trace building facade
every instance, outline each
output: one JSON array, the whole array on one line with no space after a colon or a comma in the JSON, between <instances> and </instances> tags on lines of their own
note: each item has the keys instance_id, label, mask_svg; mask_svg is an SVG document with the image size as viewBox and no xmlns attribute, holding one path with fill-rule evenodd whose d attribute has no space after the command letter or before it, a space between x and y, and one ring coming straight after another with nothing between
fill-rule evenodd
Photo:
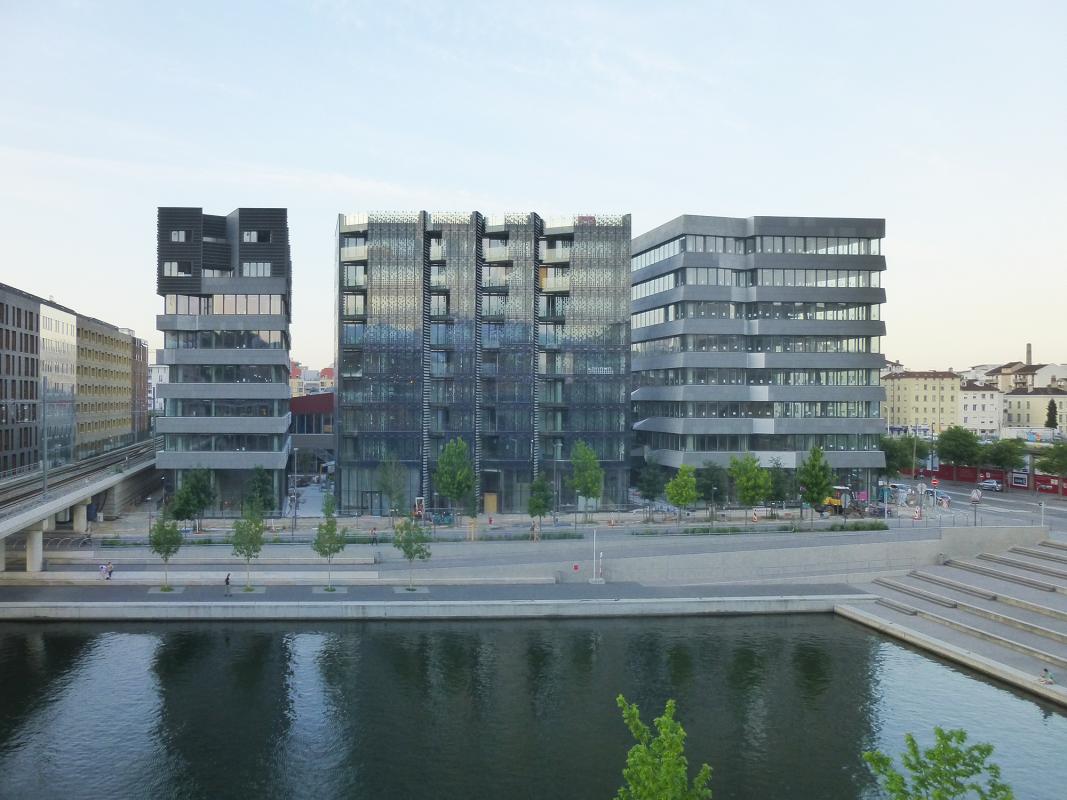
<instances>
[{"instance_id":1,"label":"building facade","mask_svg":"<svg viewBox=\"0 0 1067 800\"><path fill-rule=\"evenodd\" d=\"M532 480L542 471L553 481L564 504L575 500L563 479L576 441L583 440L595 451L606 474L602 499L611 505L625 502L628 483L628 273L630 226L629 215L588 215L549 221L534 213L487 217L480 213L414 213L339 215L337 234L336 370L337 489L340 508L381 514L387 503L378 490L378 466L386 458L396 458L406 475L406 504L421 496L427 508L445 504L434 492L432 473L443 446L453 437L465 440L473 460L479 508L488 513L525 511Z\"/></svg>"},{"instance_id":2,"label":"building facade","mask_svg":"<svg viewBox=\"0 0 1067 800\"><path fill-rule=\"evenodd\" d=\"M765 467L776 460L788 470L797 468L813 445L823 448L840 481L865 489L885 465L878 438L884 427L879 413L884 396L879 373L885 364L880 340L886 329L881 321L884 220L773 217L729 218L685 215L634 239L632 246L632 395L637 463L646 460L677 469L681 465L728 464L731 458L752 452Z\"/></svg>"},{"instance_id":3,"label":"building facade","mask_svg":"<svg viewBox=\"0 0 1067 800\"><path fill-rule=\"evenodd\" d=\"M1027 429L1048 428L1062 433L1067 432L1067 391L1054 386L1035 389L1017 388L1003 395L1003 424L1004 428ZM1056 426L1047 426L1051 402ZM1019 432L1013 432L1012 436L1017 436Z\"/></svg>"},{"instance_id":4,"label":"building facade","mask_svg":"<svg viewBox=\"0 0 1067 800\"><path fill-rule=\"evenodd\" d=\"M157 352L157 363L169 366L169 383L156 385L157 396L164 399L164 416L156 419L157 432L165 435L164 450L157 455L157 467L173 472L172 489L179 488L189 470L203 468L211 471L218 512L239 514L251 471L260 466L271 473L279 509L286 491L286 471L289 458L289 372L291 277L289 237L286 209L241 208L225 216L204 214L201 208L160 208L158 212L157 290L165 306L156 323L164 338L164 349Z\"/></svg>"},{"instance_id":5,"label":"building facade","mask_svg":"<svg viewBox=\"0 0 1067 800\"><path fill-rule=\"evenodd\" d=\"M959 408L957 418L960 425L981 438L1000 438L1004 401L1004 395L994 383L982 383L970 380L962 380L959 389Z\"/></svg>"},{"instance_id":6,"label":"building facade","mask_svg":"<svg viewBox=\"0 0 1067 800\"><path fill-rule=\"evenodd\" d=\"M153 414L158 414L164 412L164 400L160 395L157 388L160 384L169 383L169 366L165 364L148 364L148 389L149 405L150 409Z\"/></svg>"},{"instance_id":7,"label":"building facade","mask_svg":"<svg viewBox=\"0 0 1067 800\"><path fill-rule=\"evenodd\" d=\"M948 428L959 424L960 400L959 401L960 381L956 373L949 371L907 371L887 375L883 380L886 392L886 420L890 434L909 434L924 437L935 437Z\"/></svg>"},{"instance_id":8,"label":"building facade","mask_svg":"<svg viewBox=\"0 0 1067 800\"><path fill-rule=\"evenodd\" d=\"M77 459L85 458L131 443L135 429L134 421L135 353L137 339L130 330L119 328L102 321L79 314L76 321L77 354L75 420L75 453Z\"/></svg>"},{"instance_id":9,"label":"building facade","mask_svg":"<svg viewBox=\"0 0 1067 800\"><path fill-rule=\"evenodd\" d=\"M0 478L7 477L24 470L36 468L40 459L40 304L39 299L0 283Z\"/></svg>"}]
</instances>

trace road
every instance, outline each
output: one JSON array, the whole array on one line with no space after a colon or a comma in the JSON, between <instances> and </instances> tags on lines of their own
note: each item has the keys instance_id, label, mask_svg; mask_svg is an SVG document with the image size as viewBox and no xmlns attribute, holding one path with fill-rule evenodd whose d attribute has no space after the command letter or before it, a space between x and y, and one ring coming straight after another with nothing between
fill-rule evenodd
<instances>
[{"instance_id":1,"label":"road","mask_svg":"<svg viewBox=\"0 0 1067 800\"><path fill-rule=\"evenodd\" d=\"M1041 503L1044 503L1043 520L1050 528L1053 538L1067 539L1067 500L1044 496L1034 492L1006 488L1003 492L985 491L977 508L980 524L991 525L1002 519L1002 524L1040 524L1042 517ZM971 483L950 482L942 481L937 488L952 497L951 511L958 515L974 513L970 501L970 494L974 487Z\"/></svg>"}]
</instances>

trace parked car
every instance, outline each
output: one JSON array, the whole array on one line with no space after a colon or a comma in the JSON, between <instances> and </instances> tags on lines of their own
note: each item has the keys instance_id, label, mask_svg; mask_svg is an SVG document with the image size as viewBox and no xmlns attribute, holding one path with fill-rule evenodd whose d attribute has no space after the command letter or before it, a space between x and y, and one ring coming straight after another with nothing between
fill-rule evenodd
<instances>
[{"instance_id":1,"label":"parked car","mask_svg":"<svg viewBox=\"0 0 1067 800\"><path fill-rule=\"evenodd\" d=\"M1002 492L1003 488L1001 481L993 479L986 479L978 483L978 488L984 491Z\"/></svg>"}]
</instances>

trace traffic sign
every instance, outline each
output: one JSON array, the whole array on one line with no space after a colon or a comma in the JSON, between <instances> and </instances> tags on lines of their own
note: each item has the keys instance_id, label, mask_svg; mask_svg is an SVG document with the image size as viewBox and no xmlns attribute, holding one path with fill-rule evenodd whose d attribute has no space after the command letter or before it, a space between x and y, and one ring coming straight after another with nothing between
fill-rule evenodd
<instances>
[{"instance_id":1,"label":"traffic sign","mask_svg":"<svg viewBox=\"0 0 1067 800\"><path fill-rule=\"evenodd\" d=\"M982 498L982 494L981 490L976 488L970 492L970 502L973 504L978 504Z\"/></svg>"},{"instance_id":2,"label":"traffic sign","mask_svg":"<svg viewBox=\"0 0 1067 800\"><path fill-rule=\"evenodd\" d=\"M939 484L939 479L935 477L931 481L931 483L933 487L937 487Z\"/></svg>"}]
</instances>

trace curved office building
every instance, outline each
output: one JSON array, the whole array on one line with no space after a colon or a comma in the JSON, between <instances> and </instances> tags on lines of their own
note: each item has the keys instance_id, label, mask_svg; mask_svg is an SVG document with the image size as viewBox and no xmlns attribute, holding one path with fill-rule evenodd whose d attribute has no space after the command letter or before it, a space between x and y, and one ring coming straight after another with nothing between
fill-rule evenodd
<instances>
[{"instance_id":1,"label":"curved office building","mask_svg":"<svg viewBox=\"0 0 1067 800\"><path fill-rule=\"evenodd\" d=\"M879 380L884 324L881 320L884 219L762 217L730 218L683 215L633 240L631 265L633 406L636 454L665 466L728 464L731 457L751 452L767 467L775 460L788 469L796 469L812 446L822 446L840 481L865 490L885 465L878 439L885 427L879 412L885 394Z\"/></svg>"}]
</instances>

